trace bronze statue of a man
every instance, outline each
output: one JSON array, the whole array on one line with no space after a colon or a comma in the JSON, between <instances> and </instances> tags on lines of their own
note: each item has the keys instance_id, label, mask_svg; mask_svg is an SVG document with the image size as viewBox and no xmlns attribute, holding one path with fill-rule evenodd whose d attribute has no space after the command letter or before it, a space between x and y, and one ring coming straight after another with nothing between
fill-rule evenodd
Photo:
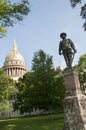
<instances>
[{"instance_id":1,"label":"bronze statue of a man","mask_svg":"<svg viewBox=\"0 0 86 130\"><path fill-rule=\"evenodd\" d=\"M77 51L75 48L74 43L68 38L69 39L66 38L67 34L63 32L63 33L60 34L60 36L62 39L62 41L60 41L59 46L59 55L63 54L67 67L67 68L71 68L72 67L72 63L73 61L74 55Z\"/></svg>"}]
</instances>

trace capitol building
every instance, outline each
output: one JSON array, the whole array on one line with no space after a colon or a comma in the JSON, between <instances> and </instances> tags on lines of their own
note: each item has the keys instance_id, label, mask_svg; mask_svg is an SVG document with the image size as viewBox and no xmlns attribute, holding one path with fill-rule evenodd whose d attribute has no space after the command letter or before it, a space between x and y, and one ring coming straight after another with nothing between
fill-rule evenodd
<instances>
[{"instance_id":1,"label":"capitol building","mask_svg":"<svg viewBox=\"0 0 86 130\"><path fill-rule=\"evenodd\" d=\"M5 61L3 67L5 74L11 78L15 81L16 81L21 77L27 72L27 67L26 67L23 55L21 54L20 53L17 49L17 46L15 41L14 40L13 47L10 53L8 54L7 55L5 59Z\"/></svg>"}]
</instances>

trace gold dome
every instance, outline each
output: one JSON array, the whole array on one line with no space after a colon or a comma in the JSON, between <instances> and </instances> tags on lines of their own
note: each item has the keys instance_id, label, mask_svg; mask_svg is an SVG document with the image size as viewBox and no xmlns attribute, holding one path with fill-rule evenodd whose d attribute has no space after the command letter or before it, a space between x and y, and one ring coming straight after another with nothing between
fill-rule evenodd
<instances>
[{"instance_id":1,"label":"gold dome","mask_svg":"<svg viewBox=\"0 0 86 130\"><path fill-rule=\"evenodd\" d=\"M6 56L4 64L4 67L6 64L6 66L10 64L14 64L12 63L19 65L17 64L21 65L19 64L24 65L25 65L25 62L23 57L19 52L17 49L17 44L16 46L15 40L13 46L13 47L10 53Z\"/></svg>"},{"instance_id":2,"label":"gold dome","mask_svg":"<svg viewBox=\"0 0 86 130\"><path fill-rule=\"evenodd\" d=\"M17 49L16 43L14 41L13 47L10 53L6 56L5 61L3 67L4 70L7 76L11 77L13 80L17 80L21 77L27 72L27 68L25 64L24 58L23 57L19 52Z\"/></svg>"}]
</instances>

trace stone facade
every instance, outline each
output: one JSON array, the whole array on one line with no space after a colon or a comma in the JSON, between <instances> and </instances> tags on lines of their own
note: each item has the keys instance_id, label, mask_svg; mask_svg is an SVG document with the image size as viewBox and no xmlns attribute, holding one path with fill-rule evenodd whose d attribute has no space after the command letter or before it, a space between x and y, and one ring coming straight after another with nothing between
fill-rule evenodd
<instances>
[{"instance_id":1,"label":"stone facade","mask_svg":"<svg viewBox=\"0 0 86 130\"><path fill-rule=\"evenodd\" d=\"M82 94L81 90L80 89L80 85L78 77L78 74L75 69L66 69L68 70L64 70L64 78L66 86L66 91L64 101L64 123L65 121L64 126L64 130L86 130L86 96Z\"/></svg>"}]
</instances>

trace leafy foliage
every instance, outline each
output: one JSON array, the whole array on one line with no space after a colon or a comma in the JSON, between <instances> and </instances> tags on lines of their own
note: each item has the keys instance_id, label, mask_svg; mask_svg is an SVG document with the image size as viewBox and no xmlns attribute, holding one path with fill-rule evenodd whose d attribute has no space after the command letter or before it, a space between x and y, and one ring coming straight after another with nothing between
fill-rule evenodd
<instances>
[{"instance_id":1,"label":"leafy foliage","mask_svg":"<svg viewBox=\"0 0 86 130\"><path fill-rule=\"evenodd\" d=\"M13 94L15 93L16 89L14 87L14 81L5 75L3 70L1 68L0 70L0 111L3 111L1 112L5 111L4 112L7 111L8 108L10 108L10 101Z\"/></svg>"},{"instance_id":2,"label":"leafy foliage","mask_svg":"<svg viewBox=\"0 0 86 130\"><path fill-rule=\"evenodd\" d=\"M84 30L86 31L86 4L82 5L84 6L81 6L80 16L81 16L83 20L84 18L85 21L83 25ZM82 0L70 0L71 6L74 8L79 2L81 4Z\"/></svg>"},{"instance_id":3,"label":"leafy foliage","mask_svg":"<svg viewBox=\"0 0 86 130\"><path fill-rule=\"evenodd\" d=\"M29 4L28 0L21 0L21 2L19 3L11 3L11 1L9 0L0 0L0 37L2 37L6 34L7 30L7 28L5 27L12 26L18 21L22 21L23 20L23 16L27 15L30 10L29 9Z\"/></svg>"},{"instance_id":4,"label":"leafy foliage","mask_svg":"<svg viewBox=\"0 0 86 130\"><path fill-rule=\"evenodd\" d=\"M27 72L29 73L25 74L23 78L20 78L17 84L18 91L15 98L14 106L14 110L20 110L20 113L28 112L32 112L33 110L33 104L34 106L33 101L35 100L34 97L34 93L35 93L33 89L34 76L32 72Z\"/></svg>"},{"instance_id":5,"label":"leafy foliage","mask_svg":"<svg viewBox=\"0 0 86 130\"><path fill-rule=\"evenodd\" d=\"M79 72L79 76L81 87L81 88L85 90L86 88L86 54L85 54L81 56L80 57L78 63L78 67L77 67Z\"/></svg>"},{"instance_id":6,"label":"leafy foliage","mask_svg":"<svg viewBox=\"0 0 86 130\"><path fill-rule=\"evenodd\" d=\"M70 0L71 4L71 5L73 8L79 3L81 3L81 0Z\"/></svg>"},{"instance_id":7,"label":"leafy foliage","mask_svg":"<svg viewBox=\"0 0 86 130\"><path fill-rule=\"evenodd\" d=\"M52 56L47 55L41 50L37 51L39 52L34 53L34 56L32 62L32 72L28 72L28 73L24 75L23 79L20 79L18 83L19 93L18 92L17 97L14 106L15 109L20 109L21 114L22 113L25 112L30 112L34 110L32 109L38 110L36 109L48 111L51 110L57 110L58 108L58 111L63 109L62 102L64 96L65 88L64 84L63 79L62 77L59 77L59 73L53 67Z\"/></svg>"},{"instance_id":8,"label":"leafy foliage","mask_svg":"<svg viewBox=\"0 0 86 130\"><path fill-rule=\"evenodd\" d=\"M82 55L81 55L78 62L78 65L80 69L86 69L86 54Z\"/></svg>"}]
</instances>

